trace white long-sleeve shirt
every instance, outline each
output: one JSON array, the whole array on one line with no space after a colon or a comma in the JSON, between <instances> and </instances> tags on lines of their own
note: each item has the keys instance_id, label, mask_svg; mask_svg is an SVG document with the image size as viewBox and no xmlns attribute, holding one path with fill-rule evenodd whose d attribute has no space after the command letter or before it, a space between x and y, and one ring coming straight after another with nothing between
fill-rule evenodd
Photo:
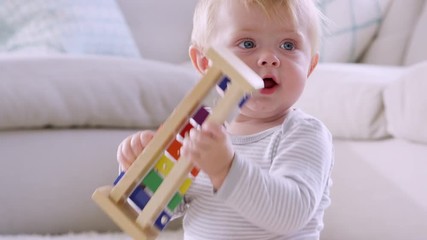
<instances>
[{"instance_id":1,"label":"white long-sleeve shirt","mask_svg":"<svg viewBox=\"0 0 427 240\"><path fill-rule=\"evenodd\" d=\"M300 110L292 110L281 125L253 135L245 136L231 136L232 141L236 154L229 173L220 189L215 193L208 177L202 171L197 178L185 196L188 203L183 222L185 240L197 240L212 239L221 240L270 239L317 240L323 227L323 220L324 210L330 205L329 190L331 183L330 176L333 163L333 150L331 134L325 126L318 120L304 113Z\"/></svg>"}]
</instances>

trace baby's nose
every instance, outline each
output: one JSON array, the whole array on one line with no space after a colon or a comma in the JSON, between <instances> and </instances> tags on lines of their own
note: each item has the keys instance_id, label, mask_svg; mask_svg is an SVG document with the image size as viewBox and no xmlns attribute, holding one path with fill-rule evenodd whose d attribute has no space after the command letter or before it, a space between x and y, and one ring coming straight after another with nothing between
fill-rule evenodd
<instances>
[{"instance_id":1,"label":"baby's nose","mask_svg":"<svg viewBox=\"0 0 427 240\"><path fill-rule=\"evenodd\" d=\"M277 67L280 65L280 61L275 55L270 53L271 54L266 54L262 57L260 58L258 62L260 66L264 66Z\"/></svg>"}]
</instances>

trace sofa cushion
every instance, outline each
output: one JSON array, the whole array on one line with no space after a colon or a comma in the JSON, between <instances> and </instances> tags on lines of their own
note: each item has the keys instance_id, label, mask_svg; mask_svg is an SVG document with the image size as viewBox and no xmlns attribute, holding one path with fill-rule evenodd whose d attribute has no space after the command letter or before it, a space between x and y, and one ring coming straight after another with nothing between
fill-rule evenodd
<instances>
[{"instance_id":1,"label":"sofa cushion","mask_svg":"<svg viewBox=\"0 0 427 240\"><path fill-rule=\"evenodd\" d=\"M426 126L427 114L427 62L423 62L410 67L409 67L398 81L386 88L384 95L385 106L388 123L388 129L391 134L396 137L418 142L427 143L427 130Z\"/></svg>"},{"instance_id":2,"label":"sofa cushion","mask_svg":"<svg viewBox=\"0 0 427 240\"><path fill-rule=\"evenodd\" d=\"M358 60L369 45L377 32L385 12L391 0L359 0L355 1L349 0L334 1L324 0L319 1L319 7L326 17L326 23L323 30L323 38L320 49L321 56L320 60L323 62L354 62Z\"/></svg>"},{"instance_id":3,"label":"sofa cushion","mask_svg":"<svg viewBox=\"0 0 427 240\"><path fill-rule=\"evenodd\" d=\"M30 1L22 0L15 0L13 1L3 1L0 5L0 52L21 52L39 54L43 54L55 52L64 52L70 54L94 54L111 55L131 57L139 57L139 52L134 42L130 32L118 6L114 0L93 0L89 1L81 0L34 0Z\"/></svg>"},{"instance_id":4,"label":"sofa cushion","mask_svg":"<svg viewBox=\"0 0 427 240\"><path fill-rule=\"evenodd\" d=\"M167 117L199 77L194 70L171 64L142 59L136 59L90 56L62 56L28 57L14 56L0 57L0 129L56 127L119 127L152 128L159 126Z\"/></svg>"},{"instance_id":5,"label":"sofa cushion","mask_svg":"<svg viewBox=\"0 0 427 240\"><path fill-rule=\"evenodd\" d=\"M384 114L383 97L383 91L388 84L398 78L401 73L402 69L398 67L382 67L370 65L356 64L330 63L319 64L307 82L306 89L296 105L324 122L335 138L339 138L359 140L366 139L377 139L386 137L389 135L386 130L387 122Z\"/></svg>"}]
</instances>

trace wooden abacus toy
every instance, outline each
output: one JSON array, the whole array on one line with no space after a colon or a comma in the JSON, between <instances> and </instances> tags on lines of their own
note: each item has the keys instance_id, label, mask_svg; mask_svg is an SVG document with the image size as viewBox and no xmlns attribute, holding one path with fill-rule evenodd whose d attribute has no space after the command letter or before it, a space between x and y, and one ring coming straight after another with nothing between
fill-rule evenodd
<instances>
[{"instance_id":1,"label":"wooden abacus toy","mask_svg":"<svg viewBox=\"0 0 427 240\"><path fill-rule=\"evenodd\" d=\"M126 172L121 173L112 186L99 187L93 194L92 198L109 217L125 232L133 238L138 240L155 239L171 219L172 214L183 200L183 196L188 189L199 170L194 167L190 161L180 156L180 149L182 140L191 128L201 125L205 120L223 124L237 106L241 107L248 95L255 90L265 87L262 79L237 57L226 49L210 48L207 52L207 56L211 61L211 65L206 73L202 78L184 98L158 130L153 138L144 150ZM223 90L224 94L210 111L205 108L203 101L216 86Z\"/></svg>"}]
</instances>

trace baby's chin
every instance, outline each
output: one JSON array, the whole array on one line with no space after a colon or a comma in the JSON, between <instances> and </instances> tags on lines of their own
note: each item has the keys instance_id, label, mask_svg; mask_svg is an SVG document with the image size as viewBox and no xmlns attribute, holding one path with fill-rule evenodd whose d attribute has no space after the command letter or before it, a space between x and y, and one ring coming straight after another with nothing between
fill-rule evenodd
<instances>
[{"instance_id":1,"label":"baby's chin","mask_svg":"<svg viewBox=\"0 0 427 240\"><path fill-rule=\"evenodd\" d=\"M251 98L239 111L246 115L251 115L255 117L265 117L267 118L285 114L288 112L290 107L286 104L285 103L278 105L276 101L276 103L271 102L271 99L263 98L259 98L253 99Z\"/></svg>"},{"instance_id":2,"label":"baby's chin","mask_svg":"<svg viewBox=\"0 0 427 240\"><path fill-rule=\"evenodd\" d=\"M244 107L246 107L253 110L254 111L262 111L265 109L271 108L274 99L273 99L269 96L264 95L260 93L255 93L257 94L252 95L245 104Z\"/></svg>"},{"instance_id":3,"label":"baby's chin","mask_svg":"<svg viewBox=\"0 0 427 240\"><path fill-rule=\"evenodd\" d=\"M266 104L254 103L246 103L240 110L240 114L250 117L256 118L265 117L263 116L267 117L274 114L274 110L271 106L271 105Z\"/></svg>"}]
</instances>

